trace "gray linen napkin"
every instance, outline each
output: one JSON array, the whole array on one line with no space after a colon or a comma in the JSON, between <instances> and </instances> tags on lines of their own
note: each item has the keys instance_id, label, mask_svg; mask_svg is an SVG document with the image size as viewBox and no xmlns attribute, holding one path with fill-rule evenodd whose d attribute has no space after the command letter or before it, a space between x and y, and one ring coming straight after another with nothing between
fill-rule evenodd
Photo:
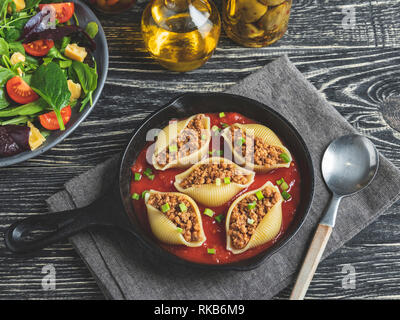
<instances>
[{"instance_id":1,"label":"gray linen napkin","mask_svg":"<svg viewBox=\"0 0 400 320\"><path fill-rule=\"evenodd\" d=\"M320 174L320 164L323 153L329 142L340 136L355 132L351 125L330 105L293 65L285 55L267 65L231 88L229 92L255 99L270 106L287 118L297 129L305 140L312 155L315 166L316 185L315 198L309 215L302 228L286 246L255 270L244 272L209 272L189 269L179 266L162 263L142 248L134 238L115 230L95 230L77 235L70 239L78 252L96 278L99 285L107 297L118 299L269 299L292 282L303 258L316 227L330 196ZM381 157L379 170L375 179L367 189L350 198L345 198L341 204L336 226L324 254L324 258L336 250L374 220L399 198L400 172L385 158ZM86 205L94 200L103 190L113 175L118 166L118 157L114 158L67 182L64 190L48 199L48 203L52 211L74 208Z\"/></svg>"}]
</instances>

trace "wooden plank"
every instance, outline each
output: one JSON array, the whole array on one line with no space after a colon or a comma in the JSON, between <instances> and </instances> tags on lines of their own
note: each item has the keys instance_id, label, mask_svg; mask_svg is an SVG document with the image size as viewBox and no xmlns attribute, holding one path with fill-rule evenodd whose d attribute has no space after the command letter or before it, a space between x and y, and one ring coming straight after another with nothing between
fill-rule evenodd
<instances>
[{"instance_id":1,"label":"wooden plank","mask_svg":"<svg viewBox=\"0 0 400 320\"><path fill-rule=\"evenodd\" d=\"M376 32L377 26L373 25L380 22L371 18L374 12L370 1L360 0L352 0L349 4L349 0L313 0L311 1L293 1L293 5L288 32L280 42L268 48L262 49L258 51L269 50L278 48L296 48L300 49L309 48L325 48L334 47L339 48L360 47L374 47L378 45L376 38ZM132 10L125 14L120 15L117 19L107 19L105 15L100 15L111 44L116 43L120 44L134 41L136 45L141 45L140 26L140 19L143 11L148 2L144 1L136 5ZM343 21L347 22L346 17L348 8L354 8L355 11L356 21L354 28L343 28ZM240 47L228 40L223 33L221 44L224 46L228 45L229 50L240 51ZM384 5L388 6L392 3L388 0L384 1L379 1L379 5ZM214 1L221 12L222 2L221 0ZM398 28L398 24L394 20L395 15L392 11L389 15L393 17L393 25ZM132 49L136 50L136 46L127 46L126 50ZM123 37L120 36L120 31L123 31Z\"/></svg>"}]
</instances>

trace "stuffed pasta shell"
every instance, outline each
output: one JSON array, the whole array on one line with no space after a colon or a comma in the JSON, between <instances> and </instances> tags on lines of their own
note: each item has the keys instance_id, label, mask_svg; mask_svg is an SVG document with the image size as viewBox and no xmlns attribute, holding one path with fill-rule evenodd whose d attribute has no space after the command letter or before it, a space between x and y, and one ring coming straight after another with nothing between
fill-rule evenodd
<instances>
[{"instance_id":1,"label":"stuffed pasta shell","mask_svg":"<svg viewBox=\"0 0 400 320\"><path fill-rule=\"evenodd\" d=\"M153 234L163 243L179 245L184 245L190 247L197 247L202 245L206 239L203 228L200 212L196 203L188 196L184 194L173 192L162 192L151 190L145 195L145 201L149 223Z\"/></svg>"},{"instance_id":2,"label":"stuffed pasta shell","mask_svg":"<svg viewBox=\"0 0 400 320\"><path fill-rule=\"evenodd\" d=\"M229 146L230 146L235 162L257 172L267 172L274 169L282 167L289 168L292 160L292 157L289 151L282 143L273 131L265 126L258 124L237 124L237 123L223 130L222 136Z\"/></svg>"},{"instance_id":3,"label":"stuffed pasta shell","mask_svg":"<svg viewBox=\"0 0 400 320\"><path fill-rule=\"evenodd\" d=\"M214 207L222 205L228 201L239 192L249 186L254 180L255 173L249 170L242 168L231 161L227 159L218 157L212 157L201 161L184 172L176 176L174 185L177 190L188 195L203 205Z\"/></svg>"},{"instance_id":4,"label":"stuffed pasta shell","mask_svg":"<svg viewBox=\"0 0 400 320\"><path fill-rule=\"evenodd\" d=\"M227 250L235 254L239 254L244 252L251 248L264 244L273 239L279 234L282 222L282 199L281 194L278 188L268 181L260 188L256 190L248 192L239 197L233 202L228 211L226 221Z\"/></svg>"},{"instance_id":5,"label":"stuffed pasta shell","mask_svg":"<svg viewBox=\"0 0 400 320\"><path fill-rule=\"evenodd\" d=\"M211 138L210 125L210 118L201 113L184 120L178 121L173 121L158 134L152 159L153 165L157 170L166 170L172 168L186 168L202 159L207 154Z\"/></svg>"}]
</instances>

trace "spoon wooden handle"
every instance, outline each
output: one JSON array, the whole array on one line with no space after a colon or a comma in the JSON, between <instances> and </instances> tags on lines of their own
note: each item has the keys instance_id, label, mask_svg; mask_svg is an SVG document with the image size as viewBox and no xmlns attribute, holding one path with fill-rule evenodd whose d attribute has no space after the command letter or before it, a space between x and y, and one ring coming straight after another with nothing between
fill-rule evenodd
<instances>
[{"instance_id":1,"label":"spoon wooden handle","mask_svg":"<svg viewBox=\"0 0 400 320\"><path fill-rule=\"evenodd\" d=\"M325 248L328 241L332 232L332 227L325 225L319 224L311 244L309 248L301 269L290 297L290 300L302 300L305 295L313 277Z\"/></svg>"}]
</instances>

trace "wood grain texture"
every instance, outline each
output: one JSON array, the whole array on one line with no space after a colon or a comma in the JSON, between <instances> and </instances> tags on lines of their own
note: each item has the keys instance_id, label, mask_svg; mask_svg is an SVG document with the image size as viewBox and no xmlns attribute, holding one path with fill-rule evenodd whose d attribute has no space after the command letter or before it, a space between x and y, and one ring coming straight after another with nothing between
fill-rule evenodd
<instances>
[{"instance_id":1,"label":"wood grain texture","mask_svg":"<svg viewBox=\"0 0 400 320\"><path fill-rule=\"evenodd\" d=\"M241 48L222 35L219 46L211 60L203 68L184 74L165 71L145 53L139 30L141 13L148 1L141 1L130 11L118 16L99 15L109 41L110 57L110 72L101 98L87 120L66 140L42 156L24 163L0 170L0 235L15 220L47 212L44 200L62 189L65 182L123 150L132 130L147 115L181 93L197 91L222 91L263 66L276 56L286 53L304 75L355 128L372 139L380 151L400 168L400 117L396 108L400 103L400 59L398 52L400 41L400 3L396 0L296 0L294 4L288 33L282 40L270 47L259 49ZM400 223L397 214L400 208L399 202L353 239L319 265L306 297L310 299L332 298L400 298ZM0 240L0 299L102 299L103 295L84 264L69 243L61 243L40 252L37 256L25 259L13 257L5 249ZM43 265L54 264L57 274L57 286L55 291L44 291L41 286ZM356 289L343 289L343 268L346 264L355 268ZM356 21L354 29L342 29L343 7L355 7ZM288 298L291 288L287 288L275 298Z\"/></svg>"}]
</instances>

